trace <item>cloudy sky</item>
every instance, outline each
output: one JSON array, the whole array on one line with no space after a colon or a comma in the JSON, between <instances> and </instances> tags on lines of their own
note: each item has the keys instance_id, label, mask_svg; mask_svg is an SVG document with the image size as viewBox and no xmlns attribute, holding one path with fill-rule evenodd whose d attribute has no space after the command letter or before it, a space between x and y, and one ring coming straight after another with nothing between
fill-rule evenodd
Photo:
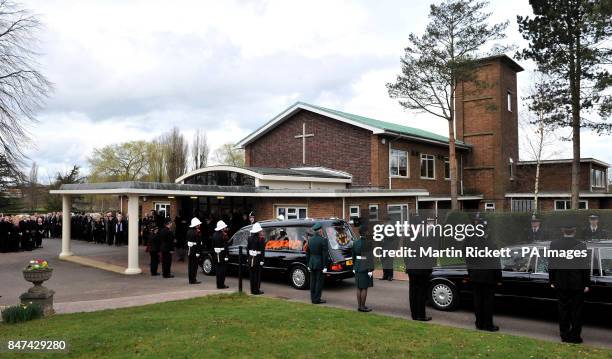
<instances>
[{"instance_id":1,"label":"cloudy sky","mask_svg":"<svg viewBox=\"0 0 612 359\"><path fill-rule=\"evenodd\" d=\"M399 60L411 32L420 33L427 23L428 1L329 1L245 1L128 1L26 0L24 5L39 15L45 25L40 44L42 70L55 85L55 90L31 131L34 142L27 154L38 163L41 181L76 164L87 167L87 157L95 147L132 140L151 139L176 125L190 140L197 128L206 131L210 145L216 147L225 142L235 142L294 102L299 100L379 119L424 128L443 134L447 128L443 120L430 121L425 115L406 111L387 95L385 83L393 81L399 70ZM507 41L522 45L515 22L515 14L530 14L528 1L491 1L492 21L511 20ZM583 157L592 156L612 162L612 147L605 139L586 135ZM530 75L526 72L519 75L519 87L524 87ZM570 156L569 146L563 146L560 156Z\"/></svg>"}]
</instances>

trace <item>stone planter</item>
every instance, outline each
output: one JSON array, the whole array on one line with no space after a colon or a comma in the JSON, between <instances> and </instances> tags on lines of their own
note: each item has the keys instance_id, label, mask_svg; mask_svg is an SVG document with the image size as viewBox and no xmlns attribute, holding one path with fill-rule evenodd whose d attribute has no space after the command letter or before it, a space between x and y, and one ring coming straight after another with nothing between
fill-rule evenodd
<instances>
[{"instance_id":1,"label":"stone planter","mask_svg":"<svg viewBox=\"0 0 612 359\"><path fill-rule=\"evenodd\" d=\"M54 314L53 301L54 291L42 286L43 283L51 278L53 269L49 268L47 269L30 271L26 270L23 271L23 275L25 280L34 284L34 286L20 296L21 304L27 304L32 303L41 305L45 316Z\"/></svg>"}]
</instances>

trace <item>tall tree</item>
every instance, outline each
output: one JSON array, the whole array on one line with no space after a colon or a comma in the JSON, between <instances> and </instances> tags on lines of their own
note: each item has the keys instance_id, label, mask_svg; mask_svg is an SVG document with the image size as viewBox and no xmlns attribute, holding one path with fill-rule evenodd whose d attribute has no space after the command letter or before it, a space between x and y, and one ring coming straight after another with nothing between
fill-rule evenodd
<instances>
[{"instance_id":1,"label":"tall tree","mask_svg":"<svg viewBox=\"0 0 612 359\"><path fill-rule=\"evenodd\" d=\"M399 104L407 109L420 111L448 121L450 174L451 182L451 203L453 209L459 209L457 197L458 193L457 166L455 143L455 97L457 85L461 82L474 80L475 61L484 45L505 37L504 32L509 23L488 24L491 13L485 11L489 2L466 0L449 0L430 5L429 23L421 37L413 33L409 35L409 44L401 61L401 72L394 83L387 84L390 97L399 99ZM496 48L494 52L502 52L505 48Z\"/></svg>"},{"instance_id":2,"label":"tall tree","mask_svg":"<svg viewBox=\"0 0 612 359\"><path fill-rule=\"evenodd\" d=\"M201 168L206 167L208 163L209 149L206 132L202 132L198 129L195 134L191 146L191 153L193 169L194 170Z\"/></svg>"},{"instance_id":3,"label":"tall tree","mask_svg":"<svg viewBox=\"0 0 612 359\"><path fill-rule=\"evenodd\" d=\"M34 211L38 206L38 192L39 188L38 181L38 164L34 161L31 166L27 181L27 186L29 199L30 211Z\"/></svg>"},{"instance_id":4,"label":"tall tree","mask_svg":"<svg viewBox=\"0 0 612 359\"><path fill-rule=\"evenodd\" d=\"M132 141L119 144L109 145L99 149L95 149L93 153L88 159L91 169L91 178L97 180L126 181L133 181L141 179L146 176L147 164L147 151L149 146L147 142L143 141Z\"/></svg>"},{"instance_id":5,"label":"tall tree","mask_svg":"<svg viewBox=\"0 0 612 359\"><path fill-rule=\"evenodd\" d=\"M239 167L244 166L244 150L236 149L233 143L228 143L223 145L215 150L213 155L216 163L221 164L235 166Z\"/></svg>"},{"instance_id":6,"label":"tall tree","mask_svg":"<svg viewBox=\"0 0 612 359\"><path fill-rule=\"evenodd\" d=\"M20 183L23 178L23 174L19 171L15 170L14 164L9 162L7 158L2 154L0 154L0 208L4 208L9 205L10 201L10 195L8 195L10 188L14 187Z\"/></svg>"},{"instance_id":7,"label":"tall tree","mask_svg":"<svg viewBox=\"0 0 612 359\"><path fill-rule=\"evenodd\" d=\"M61 172L57 172L54 181L50 184L49 189L53 190L58 189L64 184L70 184L81 183L85 181L85 179L80 173L80 166L74 165L71 169L63 173ZM46 206L48 210L60 210L62 207L62 203L61 196L49 194L47 196L47 202Z\"/></svg>"},{"instance_id":8,"label":"tall tree","mask_svg":"<svg viewBox=\"0 0 612 359\"><path fill-rule=\"evenodd\" d=\"M572 209L579 209L580 156L580 134L581 128L591 129L600 134L611 132L612 124L605 121L610 115L612 101L607 90L612 84L612 78L608 70L612 62L612 51L609 46L612 32L612 11L609 0L530 0L534 16L517 17L520 32L530 45L521 52L522 58L534 60L540 71L547 74L553 78L551 89L547 94L550 102L555 102L547 122L556 126L568 127L572 129L573 160L572 165L571 202Z\"/></svg>"},{"instance_id":9,"label":"tall tree","mask_svg":"<svg viewBox=\"0 0 612 359\"><path fill-rule=\"evenodd\" d=\"M35 122L35 114L41 107L52 88L51 84L37 69L36 36L40 30L41 24L38 18L12 1L0 0L0 155L3 156L8 165L17 167L23 158L22 146L29 141L25 124ZM16 171L15 167L10 171Z\"/></svg>"},{"instance_id":10,"label":"tall tree","mask_svg":"<svg viewBox=\"0 0 612 359\"><path fill-rule=\"evenodd\" d=\"M165 182L166 177L165 164L165 159L164 157L165 153L164 148L159 139L154 139L148 146L147 151L148 173L148 180L155 182Z\"/></svg>"},{"instance_id":11,"label":"tall tree","mask_svg":"<svg viewBox=\"0 0 612 359\"><path fill-rule=\"evenodd\" d=\"M176 127L173 127L169 132L164 134L160 137L160 141L164 149L164 158L167 177L168 181L173 182L177 178L187 172L187 163L189 148L188 142Z\"/></svg>"},{"instance_id":12,"label":"tall tree","mask_svg":"<svg viewBox=\"0 0 612 359\"><path fill-rule=\"evenodd\" d=\"M558 127L549 125L550 118L550 114L554 112L555 103L551 101L547 95L551 90L551 84L548 77L541 73L536 72L528 94L525 98L527 110L521 118L519 124L522 134L523 142L527 160L533 160L536 164L533 189L534 197L533 213L536 214L539 209L540 171L542 161L557 154L555 148L558 143L558 137L555 132Z\"/></svg>"}]
</instances>

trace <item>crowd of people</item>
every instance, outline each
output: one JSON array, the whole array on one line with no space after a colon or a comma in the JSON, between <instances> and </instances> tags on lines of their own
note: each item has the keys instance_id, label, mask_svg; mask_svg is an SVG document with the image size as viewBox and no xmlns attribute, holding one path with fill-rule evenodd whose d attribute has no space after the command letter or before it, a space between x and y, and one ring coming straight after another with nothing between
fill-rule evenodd
<instances>
[{"instance_id":1,"label":"crowd of people","mask_svg":"<svg viewBox=\"0 0 612 359\"><path fill-rule=\"evenodd\" d=\"M61 232L61 214L57 213L26 215L13 215L0 213L0 252L4 253L8 252L29 251L42 247L42 242L43 238L57 237Z\"/></svg>"}]
</instances>

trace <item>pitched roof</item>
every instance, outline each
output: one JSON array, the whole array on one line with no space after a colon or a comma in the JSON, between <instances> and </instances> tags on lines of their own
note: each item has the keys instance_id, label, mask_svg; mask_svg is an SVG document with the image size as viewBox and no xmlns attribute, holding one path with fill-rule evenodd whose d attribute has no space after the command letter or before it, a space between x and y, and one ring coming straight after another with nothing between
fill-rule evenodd
<instances>
[{"instance_id":1,"label":"pitched roof","mask_svg":"<svg viewBox=\"0 0 612 359\"><path fill-rule=\"evenodd\" d=\"M444 145L448 144L448 137L444 136L428 131L416 128L379 120L323 107L310 104L303 102L297 102L243 139L236 144L241 148L257 139L300 110L305 110L313 112L371 131L375 134L382 134L397 135L410 138L417 141L427 142L431 142ZM457 139L456 143L458 147L466 148L470 146Z\"/></svg>"}]
</instances>

